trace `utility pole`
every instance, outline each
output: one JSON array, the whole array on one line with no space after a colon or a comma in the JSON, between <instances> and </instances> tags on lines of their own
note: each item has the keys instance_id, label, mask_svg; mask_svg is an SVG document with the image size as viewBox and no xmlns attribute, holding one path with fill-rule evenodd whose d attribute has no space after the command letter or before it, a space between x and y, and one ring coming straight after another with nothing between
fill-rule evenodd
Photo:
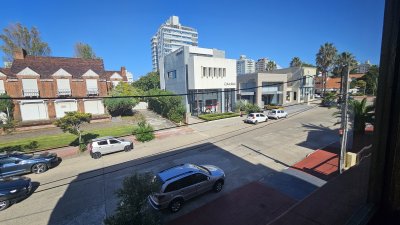
<instances>
[{"instance_id":1,"label":"utility pole","mask_svg":"<svg viewBox=\"0 0 400 225\"><path fill-rule=\"evenodd\" d=\"M343 131L342 133L341 142L340 162L339 163L339 172L344 173L346 152L348 132L348 95L349 83L348 81L350 68L349 70L349 65L346 65L346 74L344 75L343 90L341 94L342 94L341 113L341 127Z\"/></svg>"}]
</instances>

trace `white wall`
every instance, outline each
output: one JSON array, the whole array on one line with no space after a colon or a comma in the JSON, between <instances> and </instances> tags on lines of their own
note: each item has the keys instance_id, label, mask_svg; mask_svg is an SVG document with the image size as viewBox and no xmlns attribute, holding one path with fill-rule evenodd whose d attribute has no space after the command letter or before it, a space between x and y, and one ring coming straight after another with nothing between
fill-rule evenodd
<instances>
[{"instance_id":1,"label":"white wall","mask_svg":"<svg viewBox=\"0 0 400 225\"><path fill-rule=\"evenodd\" d=\"M232 88L236 88L237 77L236 68L236 60L232 59L219 58L209 57L195 56L191 56L189 60L188 67L189 72L188 75L188 89L209 89ZM217 78L209 77L202 77L202 67L226 68L226 76Z\"/></svg>"}]
</instances>

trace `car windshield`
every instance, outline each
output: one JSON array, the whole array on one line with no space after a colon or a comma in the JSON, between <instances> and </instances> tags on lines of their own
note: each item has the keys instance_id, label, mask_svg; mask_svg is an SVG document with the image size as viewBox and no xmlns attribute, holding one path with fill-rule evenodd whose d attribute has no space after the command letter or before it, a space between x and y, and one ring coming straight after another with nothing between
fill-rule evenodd
<instances>
[{"instance_id":1,"label":"car windshield","mask_svg":"<svg viewBox=\"0 0 400 225\"><path fill-rule=\"evenodd\" d=\"M17 154L12 154L12 156L20 159L24 159L23 160L32 158L33 154L25 154L19 153Z\"/></svg>"},{"instance_id":2,"label":"car windshield","mask_svg":"<svg viewBox=\"0 0 400 225\"><path fill-rule=\"evenodd\" d=\"M254 117L254 114L249 114L248 117Z\"/></svg>"},{"instance_id":3,"label":"car windshield","mask_svg":"<svg viewBox=\"0 0 400 225\"><path fill-rule=\"evenodd\" d=\"M198 166L196 165L197 168L206 173L211 175L211 172L206 168L202 166Z\"/></svg>"}]
</instances>

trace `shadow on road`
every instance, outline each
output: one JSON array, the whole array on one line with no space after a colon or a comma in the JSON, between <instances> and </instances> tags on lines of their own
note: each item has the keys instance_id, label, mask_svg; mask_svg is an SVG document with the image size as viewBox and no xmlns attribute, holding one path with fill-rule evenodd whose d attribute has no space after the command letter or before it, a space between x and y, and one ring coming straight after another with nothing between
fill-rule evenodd
<instances>
[{"instance_id":1,"label":"shadow on road","mask_svg":"<svg viewBox=\"0 0 400 225\"><path fill-rule=\"evenodd\" d=\"M207 143L149 156L79 174L73 181L62 185L59 184L60 180L55 181L55 184L47 183L40 192L49 191L53 189L67 187L64 193L53 210L49 219L49 224L101 224L105 217L112 215L119 202L115 195L115 191L119 189L124 178L134 172L151 172L156 173L166 168L183 163L206 164L216 165L224 170L227 176L224 188L220 194L208 193L187 202L182 210L176 214L171 214L166 211L162 213L166 221L172 221L171 224L188 224L183 221L191 221L191 224L249 224L264 224L284 212L298 200L303 198L316 189L318 185L297 174L278 172L261 164L245 160L211 143ZM118 153L121 154L134 154L135 151ZM206 216L201 211L208 208ZM110 156L105 155L101 160Z\"/></svg>"}]
</instances>

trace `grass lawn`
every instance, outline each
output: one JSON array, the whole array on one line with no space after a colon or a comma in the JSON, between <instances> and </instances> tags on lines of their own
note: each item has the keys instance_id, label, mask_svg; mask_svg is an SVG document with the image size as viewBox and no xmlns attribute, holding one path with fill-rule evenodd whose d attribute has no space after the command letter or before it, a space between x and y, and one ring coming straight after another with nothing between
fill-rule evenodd
<instances>
[{"instance_id":1,"label":"grass lawn","mask_svg":"<svg viewBox=\"0 0 400 225\"><path fill-rule=\"evenodd\" d=\"M40 147L36 150L42 150L72 145L73 146L77 146L77 136L67 133L61 133L63 134L38 136L33 138L25 138L13 141L5 142L0 142L0 153L8 149L11 150L24 151L23 147L33 141L37 141ZM114 127L92 130L86 130L83 135L83 139L89 140L96 137L109 136L113 136L117 137L120 136L124 136L132 134L133 126L131 125L122 126Z\"/></svg>"}]
</instances>

